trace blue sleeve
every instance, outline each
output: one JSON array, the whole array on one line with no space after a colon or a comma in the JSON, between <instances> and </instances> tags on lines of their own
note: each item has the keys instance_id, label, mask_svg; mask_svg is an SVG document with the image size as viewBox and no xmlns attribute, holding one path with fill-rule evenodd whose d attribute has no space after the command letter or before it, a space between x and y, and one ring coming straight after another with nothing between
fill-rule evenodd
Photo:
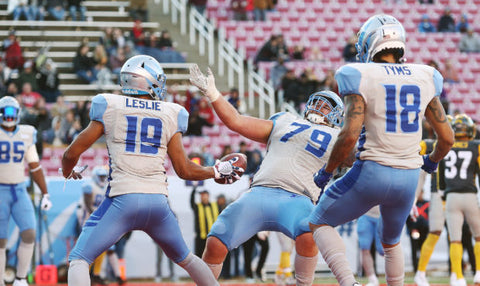
<instances>
[{"instance_id":1,"label":"blue sleeve","mask_svg":"<svg viewBox=\"0 0 480 286\"><path fill-rule=\"evenodd\" d=\"M444 83L443 76L435 69L434 71L433 78L435 89L435 96L440 96L441 92L442 94L443 86L443 81Z\"/></svg>"},{"instance_id":2,"label":"blue sleeve","mask_svg":"<svg viewBox=\"0 0 480 286\"><path fill-rule=\"evenodd\" d=\"M82 185L82 193L87 194L91 194L92 192L92 186L89 184L86 184Z\"/></svg>"},{"instance_id":3,"label":"blue sleeve","mask_svg":"<svg viewBox=\"0 0 480 286\"><path fill-rule=\"evenodd\" d=\"M284 114L286 113L284 112L281 112L277 113L271 116L269 119L270 120L275 122L278 118Z\"/></svg>"},{"instance_id":4,"label":"blue sleeve","mask_svg":"<svg viewBox=\"0 0 480 286\"><path fill-rule=\"evenodd\" d=\"M90 111L90 119L93 120L98 121L104 124L103 117L104 114L107 107L107 103L105 97L102 95L97 95L92 99L92 103Z\"/></svg>"},{"instance_id":5,"label":"blue sleeve","mask_svg":"<svg viewBox=\"0 0 480 286\"><path fill-rule=\"evenodd\" d=\"M178 127L177 132L185 133L187 129L188 125L188 122L189 114L186 110L186 109L182 107L179 112L178 114L177 123Z\"/></svg>"},{"instance_id":6,"label":"blue sleeve","mask_svg":"<svg viewBox=\"0 0 480 286\"><path fill-rule=\"evenodd\" d=\"M33 130L32 139L32 143L34 146L37 142L37 131L34 127Z\"/></svg>"},{"instance_id":7,"label":"blue sleeve","mask_svg":"<svg viewBox=\"0 0 480 286\"><path fill-rule=\"evenodd\" d=\"M350 94L361 94L359 90L361 78L361 74L360 71L349 65L341 67L336 73L335 76L338 85L339 95L344 96Z\"/></svg>"}]
</instances>

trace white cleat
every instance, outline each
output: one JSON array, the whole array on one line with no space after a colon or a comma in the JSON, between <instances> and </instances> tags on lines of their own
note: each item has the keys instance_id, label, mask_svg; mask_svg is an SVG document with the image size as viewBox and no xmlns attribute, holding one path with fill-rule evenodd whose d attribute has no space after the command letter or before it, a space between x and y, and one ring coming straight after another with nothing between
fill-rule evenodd
<instances>
[{"instance_id":1,"label":"white cleat","mask_svg":"<svg viewBox=\"0 0 480 286\"><path fill-rule=\"evenodd\" d=\"M425 272L419 271L417 271L414 278L414 281L417 286L430 286L430 285L426 277L426 276Z\"/></svg>"},{"instance_id":2,"label":"white cleat","mask_svg":"<svg viewBox=\"0 0 480 286\"><path fill-rule=\"evenodd\" d=\"M480 271L477 271L475 274L473 281L475 285L476 283L476 285L480 284Z\"/></svg>"},{"instance_id":3,"label":"white cleat","mask_svg":"<svg viewBox=\"0 0 480 286\"><path fill-rule=\"evenodd\" d=\"M12 285L13 286L28 286L27 280L25 279L15 279Z\"/></svg>"},{"instance_id":4,"label":"white cleat","mask_svg":"<svg viewBox=\"0 0 480 286\"><path fill-rule=\"evenodd\" d=\"M450 280L450 285L456 285L457 277L455 273L451 273Z\"/></svg>"},{"instance_id":5,"label":"white cleat","mask_svg":"<svg viewBox=\"0 0 480 286\"><path fill-rule=\"evenodd\" d=\"M467 286L467 284L465 278L460 278L462 279L457 279L452 286Z\"/></svg>"}]
</instances>

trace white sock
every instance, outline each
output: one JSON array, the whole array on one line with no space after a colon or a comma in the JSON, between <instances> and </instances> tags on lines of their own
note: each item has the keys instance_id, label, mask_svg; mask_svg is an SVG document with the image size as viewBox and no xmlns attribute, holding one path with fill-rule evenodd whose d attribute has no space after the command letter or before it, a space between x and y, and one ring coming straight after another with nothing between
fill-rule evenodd
<instances>
[{"instance_id":1,"label":"white sock","mask_svg":"<svg viewBox=\"0 0 480 286\"><path fill-rule=\"evenodd\" d=\"M393 247L384 247L386 281L389 286L403 285L404 279L404 258L402 249L400 243L399 243Z\"/></svg>"},{"instance_id":2,"label":"white sock","mask_svg":"<svg viewBox=\"0 0 480 286\"><path fill-rule=\"evenodd\" d=\"M34 243L26 243L22 241L21 241L17 250L17 263L16 276L20 278L26 278L28 271L29 270L32 258L34 249Z\"/></svg>"},{"instance_id":3,"label":"white sock","mask_svg":"<svg viewBox=\"0 0 480 286\"><path fill-rule=\"evenodd\" d=\"M91 284L89 272L89 264L84 260L77 259L71 261L69 266L68 275L68 286L90 286Z\"/></svg>"},{"instance_id":4,"label":"white sock","mask_svg":"<svg viewBox=\"0 0 480 286\"><path fill-rule=\"evenodd\" d=\"M299 286L307 285L306 286L312 285L314 278L315 270L318 259L318 254L313 257L307 257L296 254L295 259L295 271L296 285Z\"/></svg>"},{"instance_id":5,"label":"white sock","mask_svg":"<svg viewBox=\"0 0 480 286\"><path fill-rule=\"evenodd\" d=\"M196 256L191 253L189 253L187 257L182 261L178 265L185 269L189 274L193 281L199 286L210 286L219 285L213 274L203 260Z\"/></svg>"},{"instance_id":6,"label":"white sock","mask_svg":"<svg viewBox=\"0 0 480 286\"><path fill-rule=\"evenodd\" d=\"M208 267L209 267L213 274L217 280L221 272L223 267L223 263L218 264L214 264L206 263Z\"/></svg>"},{"instance_id":7,"label":"white sock","mask_svg":"<svg viewBox=\"0 0 480 286\"><path fill-rule=\"evenodd\" d=\"M4 286L4 278L6 263L6 248L0 248L0 286Z\"/></svg>"},{"instance_id":8,"label":"white sock","mask_svg":"<svg viewBox=\"0 0 480 286\"><path fill-rule=\"evenodd\" d=\"M112 267L115 277L119 277L121 276L120 269L120 265L118 257L116 253L114 252L111 254L107 254L108 260L109 262Z\"/></svg>"},{"instance_id":9,"label":"white sock","mask_svg":"<svg viewBox=\"0 0 480 286\"><path fill-rule=\"evenodd\" d=\"M342 238L334 228L330 226L321 226L313 234L314 239L325 261L341 286L352 286L356 281L352 271L350 268L346 255L346 249Z\"/></svg>"},{"instance_id":10,"label":"white sock","mask_svg":"<svg viewBox=\"0 0 480 286\"><path fill-rule=\"evenodd\" d=\"M361 250L362 264L364 270L366 275L368 277L375 274L374 268L374 264L372 254L371 256L370 250Z\"/></svg>"}]
</instances>

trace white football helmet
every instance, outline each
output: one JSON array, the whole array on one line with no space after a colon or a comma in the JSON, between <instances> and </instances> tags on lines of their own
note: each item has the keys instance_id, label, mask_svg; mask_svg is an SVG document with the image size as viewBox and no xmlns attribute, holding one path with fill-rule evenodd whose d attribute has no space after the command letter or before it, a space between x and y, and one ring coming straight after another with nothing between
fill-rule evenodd
<instances>
[{"instance_id":1,"label":"white football helmet","mask_svg":"<svg viewBox=\"0 0 480 286\"><path fill-rule=\"evenodd\" d=\"M92 174L92 179L99 187L104 188L107 182L108 172L106 168L102 166L97 166L93 169Z\"/></svg>"},{"instance_id":2,"label":"white football helmet","mask_svg":"<svg viewBox=\"0 0 480 286\"><path fill-rule=\"evenodd\" d=\"M18 102L14 97L10 96L6 96L0 99L0 124L6 127L13 127L17 125L19 123L20 119L20 106Z\"/></svg>"},{"instance_id":3,"label":"white football helmet","mask_svg":"<svg viewBox=\"0 0 480 286\"><path fill-rule=\"evenodd\" d=\"M304 112L304 118L313 123L318 124L323 124L341 127L343 123L344 106L343 102L340 97L331 91L322 91L311 94L307 102ZM331 111L325 114L322 109L326 104Z\"/></svg>"},{"instance_id":4,"label":"white football helmet","mask_svg":"<svg viewBox=\"0 0 480 286\"><path fill-rule=\"evenodd\" d=\"M356 43L357 59L361 62L371 62L376 53L386 49L399 49L399 59L404 56L405 50L406 35L402 24L397 19L389 15L381 14L370 17L363 25L358 33L358 42Z\"/></svg>"},{"instance_id":5,"label":"white football helmet","mask_svg":"<svg viewBox=\"0 0 480 286\"><path fill-rule=\"evenodd\" d=\"M166 75L157 60L150 56L144 55L138 55L133 57L132 57L125 62L120 72L120 84L122 88L122 92L125 94L134 95L148 94L157 100L163 99L165 91Z\"/></svg>"}]
</instances>

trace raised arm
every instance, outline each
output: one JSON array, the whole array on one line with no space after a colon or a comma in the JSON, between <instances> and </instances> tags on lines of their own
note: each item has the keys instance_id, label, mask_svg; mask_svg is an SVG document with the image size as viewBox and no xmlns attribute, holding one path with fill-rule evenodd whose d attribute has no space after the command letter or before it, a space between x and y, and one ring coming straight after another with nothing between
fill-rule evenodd
<instances>
[{"instance_id":1,"label":"raised arm","mask_svg":"<svg viewBox=\"0 0 480 286\"><path fill-rule=\"evenodd\" d=\"M454 134L452 129L448 121L443 107L438 97L435 97L429 104L426 109L425 116L428 122L434 130L437 136L437 144L435 144L434 149L429 155L430 160L437 163L445 157L451 148L454 142Z\"/></svg>"},{"instance_id":2,"label":"raised arm","mask_svg":"<svg viewBox=\"0 0 480 286\"><path fill-rule=\"evenodd\" d=\"M193 65L190 69L190 82L199 88L204 95L208 97L215 111L219 117L225 124L228 128L252 140L263 143L267 143L270 134L273 127L273 121L261 119L249 116L242 115L224 98L215 86L215 79L212 72L209 68L206 76L202 73L197 65Z\"/></svg>"}]
</instances>

